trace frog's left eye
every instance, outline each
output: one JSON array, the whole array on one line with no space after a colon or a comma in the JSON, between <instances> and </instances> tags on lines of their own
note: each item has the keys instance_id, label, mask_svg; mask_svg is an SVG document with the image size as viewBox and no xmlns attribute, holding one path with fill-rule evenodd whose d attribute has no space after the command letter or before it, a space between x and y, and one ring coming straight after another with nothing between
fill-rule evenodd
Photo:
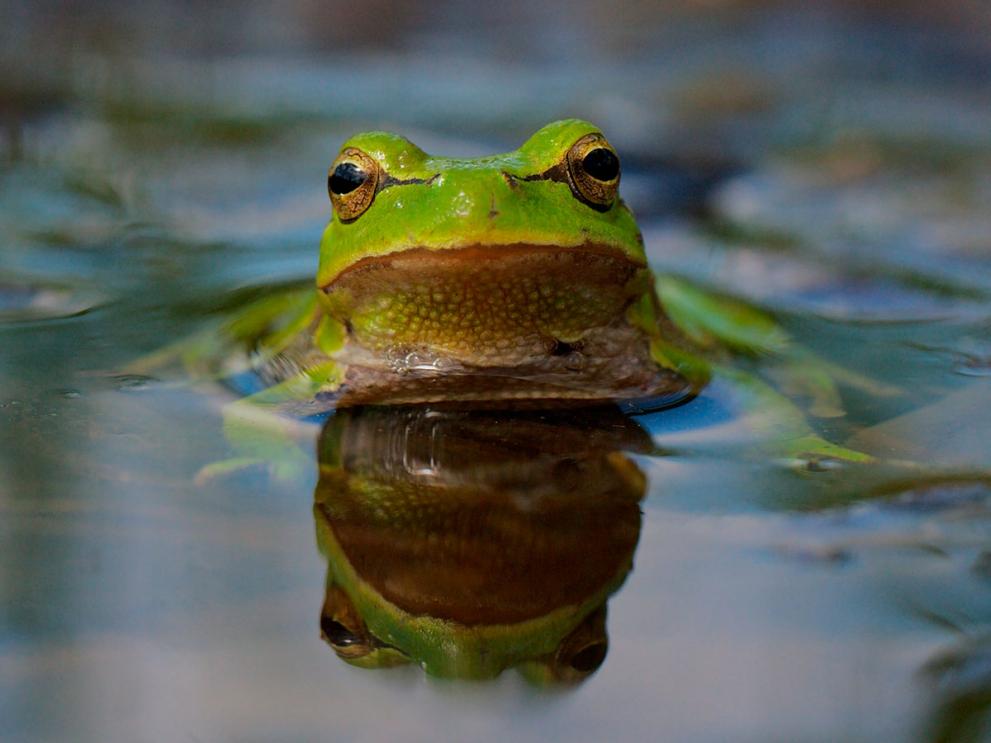
<instances>
[{"instance_id":1,"label":"frog's left eye","mask_svg":"<svg viewBox=\"0 0 991 743\"><path fill-rule=\"evenodd\" d=\"M619 159L614 149L601 134L593 133L580 138L567 153L567 166L570 183L576 196L595 208L605 210L612 206L617 197L620 175L620 166Z\"/></svg>"},{"instance_id":2,"label":"frog's left eye","mask_svg":"<svg viewBox=\"0 0 991 743\"><path fill-rule=\"evenodd\" d=\"M369 208L375 196L382 171L377 162L368 154L356 148L347 148L341 152L328 173L328 190L334 210L342 222L350 222L357 218Z\"/></svg>"}]
</instances>

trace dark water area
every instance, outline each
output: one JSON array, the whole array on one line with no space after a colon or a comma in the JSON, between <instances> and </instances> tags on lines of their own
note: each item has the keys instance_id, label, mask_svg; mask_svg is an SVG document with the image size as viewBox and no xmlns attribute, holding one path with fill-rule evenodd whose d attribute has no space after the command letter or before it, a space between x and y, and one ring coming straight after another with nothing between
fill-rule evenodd
<instances>
[{"instance_id":1,"label":"dark water area","mask_svg":"<svg viewBox=\"0 0 991 743\"><path fill-rule=\"evenodd\" d=\"M420 740L991 741L991 13L983 3L822 3L812 12L773 2L420 4L407 2L315 3L298 0L273 8L261 3L4 3L0 53L0 741ZM772 358L738 361L794 399L823 437L878 457L878 464L804 466L752 449L755 421L738 410L726 379L671 410L496 411L445 406L359 409L290 424L292 444L274 465L206 479L202 468L233 455L222 417L232 391L185 376L135 372L132 364L273 288L312 279L327 217L326 171L343 139L362 129L394 129L435 153L471 156L513 149L547 121L575 115L598 123L624 159L623 194L638 218L653 268L770 313L794 341L837 369L838 397L823 400L791 387Z\"/></svg>"}]
</instances>

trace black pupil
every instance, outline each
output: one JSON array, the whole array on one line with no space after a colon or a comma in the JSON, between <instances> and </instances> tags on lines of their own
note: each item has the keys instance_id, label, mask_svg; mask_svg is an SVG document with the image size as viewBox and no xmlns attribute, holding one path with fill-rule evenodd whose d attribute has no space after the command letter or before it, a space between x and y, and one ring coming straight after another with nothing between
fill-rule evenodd
<instances>
[{"instance_id":1,"label":"black pupil","mask_svg":"<svg viewBox=\"0 0 991 743\"><path fill-rule=\"evenodd\" d=\"M366 180L367 176L356 164L349 162L345 162L338 165L330 176L328 184L330 192L340 196L349 193L357 188Z\"/></svg>"},{"instance_id":2,"label":"black pupil","mask_svg":"<svg viewBox=\"0 0 991 743\"><path fill-rule=\"evenodd\" d=\"M589 673L599 668L605 659L607 651L607 647L606 643L596 643L580 650L571 660L570 664L574 670L585 673Z\"/></svg>"},{"instance_id":3,"label":"black pupil","mask_svg":"<svg viewBox=\"0 0 991 743\"><path fill-rule=\"evenodd\" d=\"M321 628L330 643L335 646L345 647L360 643L360 638L340 623L324 616L321 620Z\"/></svg>"},{"instance_id":4,"label":"black pupil","mask_svg":"<svg viewBox=\"0 0 991 743\"><path fill-rule=\"evenodd\" d=\"M586 172L592 177L602 181L611 181L619 174L619 162L617 157L611 150L604 148L597 148L588 153L583 160L583 166Z\"/></svg>"}]
</instances>

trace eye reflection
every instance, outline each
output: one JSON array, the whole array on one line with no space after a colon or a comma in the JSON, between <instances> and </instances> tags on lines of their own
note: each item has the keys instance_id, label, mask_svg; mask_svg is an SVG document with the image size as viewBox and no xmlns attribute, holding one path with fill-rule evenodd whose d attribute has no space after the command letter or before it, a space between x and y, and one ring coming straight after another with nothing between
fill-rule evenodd
<instances>
[{"instance_id":1,"label":"eye reflection","mask_svg":"<svg viewBox=\"0 0 991 743\"><path fill-rule=\"evenodd\" d=\"M362 642L361 638L356 634L352 632L335 620L330 618L324 617L321 621L321 630L324 637L330 644L336 647L348 647Z\"/></svg>"},{"instance_id":2,"label":"eye reflection","mask_svg":"<svg viewBox=\"0 0 991 743\"><path fill-rule=\"evenodd\" d=\"M320 619L321 637L343 658L350 659L365 656L372 650L373 642L363 621L346 594L338 588L330 586L327 591Z\"/></svg>"},{"instance_id":3,"label":"eye reflection","mask_svg":"<svg viewBox=\"0 0 991 743\"><path fill-rule=\"evenodd\" d=\"M595 672L607 658L606 603L630 571L640 528L640 504L647 481L624 453L651 450L650 437L616 409L531 411L477 411L445 405L341 410L325 425L320 444L320 478L316 488L314 509L319 545L328 562L327 587L321 619L322 635L344 661L371 668L412 661L432 675L454 678L491 678L512 667L538 685L576 684Z\"/></svg>"}]
</instances>

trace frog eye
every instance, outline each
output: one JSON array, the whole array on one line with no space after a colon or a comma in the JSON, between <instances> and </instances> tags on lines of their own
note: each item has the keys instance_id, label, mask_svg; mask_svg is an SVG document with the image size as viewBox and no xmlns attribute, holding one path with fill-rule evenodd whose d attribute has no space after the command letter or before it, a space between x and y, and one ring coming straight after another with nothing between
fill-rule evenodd
<instances>
[{"instance_id":1,"label":"frog eye","mask_svg":"<svg viewBox=\"0 0 991 743\"><path fill-rule=\"evenodd\" d=\"M320 622L321 636L334 650L343 659L353 659L365 657L373 651L375 642L362 619L345 593L337 586L328 587L321 613Z\"/></svg>"},{"instance_id":2,"label":"frog eye","mask_svg":"<svg viewBox=\"0 0 991 743\"><path fill-rule=\"evenodd\" d=\"M322 616L320 624L322 638L332 647L339 656L352 659L362 657L369 654L373 648L372 639L363 626L350 628L336 618Z\"/></svg>"},{"instance_id":3,"label":"frog eye","mask_svg":"<svg viewBox=\"0 0 991 743\"><path fill-rule=\"evenodd\" d=\"M604 210L612 206L616 199L620 176L620 164L616 152L601 134L593 133L580 138L567 153L567 166L570 184L575 196L597 209Z\"/></svg>"},{"instance_id":4,"label":"frog eye","mask_svg":"<svg viewBox=\"0 0 991 743\"><path fill-rule=\"evenodd\" d=\"M381 169L376 161L366 153L356 148L347 148L341 152L328 173L328 190L333 208L342 222L353 221L368 209L374 199L380 178Z\"/></svg>"},{"instance_id":5,"label":"frog eye","mask_svg":"<svg viewBox=\"0 0 991 743\"><path fill-rule=\"evenodd\" d=\"M557 680L570 683L579 682L596 671L603 663L608 652L608 637L605 624L606 618L606 608L601 606L584 619L571 633L561 640L555 653L548 659L549 669Z\"/></svg>"}]
</instances>

